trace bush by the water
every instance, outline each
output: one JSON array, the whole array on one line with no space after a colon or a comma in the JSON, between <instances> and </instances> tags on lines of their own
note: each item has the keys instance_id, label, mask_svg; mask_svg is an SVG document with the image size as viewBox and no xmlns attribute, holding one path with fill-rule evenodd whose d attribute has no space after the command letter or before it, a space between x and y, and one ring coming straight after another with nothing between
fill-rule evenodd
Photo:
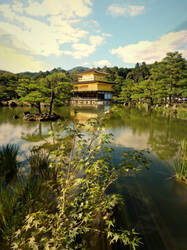
<instances>
[{"instance_id":1,"label":"bush by the water","mask_svg":"<svg viewBox=\"0 0 187 250\"><path fill-rule=\"evenodd\" d=\"M59 146L50 152L49 158L42 154L32 153L30 161L31 170L30 174L27 178L18 180L11 188L6 186L1 186L0 200L1 204L0 211L1 220L0 227L1 234L5 248L14 249L87 249L88 245L86 239L88 234L100 234L105 236L111 245L118 241L135 249L140 243L140 239L134 229L129 229L117 228L115 224L115 219L113 215L113 210L122 200L117 194L107 195L108 188L112 184L121 176L132 171L135 172L141 169L140 165L147 165L147 160L145 159L143 151L134 151L124 153L124 158L120 165L116 166L112 165L111 157L110 136L103 131L100 125L95 121L89 124L87 134L83 136L81 132L82 127L78 125L70 127L64 129L65 135L60 139L61 143L59 145L59 137L52 133L53 141ZM43 175L46 169L48 174ZM8 194L6 199L3 198Z\"/></svg>"},{"instance_id":2,"label":"bush by the water","mask_svg":"<svg viewBox=\"0 0 187 250\"><path fill-rule=\"evenodd\" d=\"M0 177L2 182L2 179L6 181L7 182L9 182L14 178L18 171L18 164L17 157L19 148L16 145L12 144L8 144L5 146L0 147Z\"/></svg>"},{"instance_id":3,"label":"bush by the water","mask_svg":"<svg viewBox=\"0 0 187 250\"><path fill-rule=\"evenodd\" d=\"M179 181L185 182L187 185L187 141L183 140L181 143L179 155L177 159L176 159L174 164L176 172L176 179Z\"/></svg>"}]
</instances>

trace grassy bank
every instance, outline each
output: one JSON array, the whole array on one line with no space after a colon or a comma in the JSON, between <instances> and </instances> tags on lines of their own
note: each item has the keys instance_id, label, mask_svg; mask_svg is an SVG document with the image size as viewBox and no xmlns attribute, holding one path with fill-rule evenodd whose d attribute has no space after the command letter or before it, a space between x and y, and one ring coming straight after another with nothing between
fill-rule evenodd
<instances>
[{"instance_id":1,"label":"grassy bank","mask_svg":"<svg viewBox=\"0 0 187 250\"><path fill-rule=\"evenodd\" d=\"M134 105L138 108L144 109L148 111L156 111L156 112L165 116L175 117L181 119L187 119L187 103L176 104L170 105L159 104L153 105L152 106L146 103L138 103Z\"/></svg>"}]
</instances>

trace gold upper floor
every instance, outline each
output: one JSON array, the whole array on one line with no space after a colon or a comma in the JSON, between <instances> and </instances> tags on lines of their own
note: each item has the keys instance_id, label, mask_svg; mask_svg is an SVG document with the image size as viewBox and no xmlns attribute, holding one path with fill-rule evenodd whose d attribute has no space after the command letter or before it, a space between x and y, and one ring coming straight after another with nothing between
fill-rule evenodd
<instances>
[{"instance_id":1,"label":"gold upper floor","mask_svg":"<svg viewBox=\"0 0 187 250\"><path fill-rule=\"evenodd\" d=\"M107 81L107 73L98 71L93 69L77 74L78 76L78 82L74 83L74 90L75 92L90 91L103 91L112 92L113 90L113 84Z\"/></svg>"},{"instance_id":2,"label":"gold upper floor","mask_svg":"<svg viewBox=\"0 0 187 250\"><path fill-rule=\"evenodd\" d=\"M82 83L82 84L78 82L79 83L74 83L74 92L78 92L91 91L103 91L112 92L113 90L113 84L101 82L92 82Z\"/></svg>"},{"instance_id":3,"label":"gold upper floor","mask_svg":"<svg viewBox=\"0 0 187 250\"><path fill-rule=\"evenodd\" d=\"M108 75L107 73L98 71L94 69L90 69L92 70L88 70L84 72L77 74L78 76L78 82L91 81L107 81L107 75Z\"/></svg>"}]
</instances>

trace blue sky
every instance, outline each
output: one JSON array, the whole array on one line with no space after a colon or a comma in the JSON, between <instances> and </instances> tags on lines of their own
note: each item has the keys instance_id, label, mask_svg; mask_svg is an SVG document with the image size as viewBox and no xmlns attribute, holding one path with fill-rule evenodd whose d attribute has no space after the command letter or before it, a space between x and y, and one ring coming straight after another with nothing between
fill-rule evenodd
<instances>
[{"instance_id":1,"label":"blue sky","mask_svg":"<svg viewBox=\"0 0 187 250\"><path fill-rule=\"evenodd\" d=\"M151 63L161 60L167 52L179 50L187 59L187 0L0 0L0 69L15 72L49 70L55 67L60 67L66 69L81 65L90 67L105 66L133 67L137 62Z\"/></svg>"}]
</instances>

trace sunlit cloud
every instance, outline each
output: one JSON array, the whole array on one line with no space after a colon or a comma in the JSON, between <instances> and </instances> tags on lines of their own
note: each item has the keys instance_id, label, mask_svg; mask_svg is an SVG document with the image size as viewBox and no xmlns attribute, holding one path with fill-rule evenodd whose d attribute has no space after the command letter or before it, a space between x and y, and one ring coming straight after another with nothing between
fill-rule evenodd
<instances>
[{"instance_id":1,"label":"sunlit cloud","mask_svg":"<svg viewBox=\"0 0 187 250\"><path fill-rule=\"evenodd\" d=\"M115 140L114 138L114 143L121 146L129 148L132 148L140 150L143 149L148 148L148 142L149 134L144 132L140 134L136 133L131 129L130 129L127 128L120 131L120 134L116 135L115 134L115 130L114 132Z\"/></svg>"},{"instance_id":2,"label":"sunlit cloud","mask_svg":"<svg viewBox=\"0 0 187 250\"><path fill-rule=\"evenodd\" d=\"M187 30L182 30L184 31L175 32L171 32L167 34L162 36L159 40L153 41L141 41L135 44L131 44L123 47L121 45L119 48L110 50L111 54L119 56L125 63L131 63L142 62L144 61L148 63L152 63L156 61L160 61L166 54L168 52L176 51L176 50L183 54L183 56L187 58Z\"/></svg>"},{"instance_id":3,"label":"sunlit cloud","mask_svg":"<svg viewBox=\"0 0 187 250\"><path fill-rule=\"evenodd\" d=\"M81 43L76 43L72 45L72 51L64 51L63 53L67 55L71 55L76 59L80 59L84 57L87 57L95 51L97 46L101 45L104 39L102 36L90 36L89 39L90 43L89 44Z\"/></svg>"},{"instance_id":4,"label":"sunlit cloud","mask_svg":"<svg viewBox=\"0 0 187 250\"><path fill-rule=\"evenodd\" d=\"M95 61L94 63L94 67L104 67L105 66L110 67L111 65L111 64L108 60L104 59L103 60Z\"/></svg>"},{"instance_id":5,"label":"sunlit cloud","mask_svg":"<svg viewBox=\"0 0 187 250\"><path fill-rule=\"evenodd\" d=\"M80 20L64 20L62 15L48 17L47 20L49 23L42 21L36 19L31 17L19 15L13 11L13 9L8 5L0 5L0 11L3 15L6 20L0 22L0 25L3 29L5 33L12 36L12 40L16 39L21 41L25 45L23 49L26 49L30 53L38 55L48 56L52 54L57 55L57 56L61 54L60 45L67 43L75 43L88 34L88 32L79 28L72 27L72 26Z\"/></svg>"},{"instance_id":6,"label":"sunlit cloud","mask_svg":"<svg viewBox=\"0 0 187 250\"><path fill-rule=\"evenodd\" d=\"M107 10L108 12L109 13L114 16L135 16L143 14L145 9L144 6L140 5L128 5L120 4L122 5L118 4L113 4L109 6Z\"/></svg>"},{"instance_id":7,"label":"sunlit cloud","mask_svg":"<svg viewBox=\"0 0 187 250\"><path fill-rule=\"evenodd\" d=\"M35 0L30 0L29 3L28 7L24 8L24 11L28 14L32 16L40 16L57 15L61 14L65 18L84 17L88 16L91 12L92 10L91 8L92 4L91 0L51 0L44 0L40 2L39 2Z\"/></svg>"},{"instance_id":8,"label":"sunlit cloud","mask_svg":"<svg viewBox=\"0 0 187 250\"><path fill-rule=\"evenodd\" d=\"M25 71L38 72L38 68L39 69L44 71L49 69L51 67L50 66L43 62L38 60L33 57L29 55L24 54L18 50L14 49L15 48L10 48L0 44L0 59L1 57L0 64L0 69L2 69L16 73Z\"/></svg>"},{"instance_id":9,"label":"sunlit cloud","mask_svg":"<svg viewBox=\"0 0 187 250\"><path fill-rule=\"evenodd\" d=\"M107 37L112 37L112 34L108 33L102 33L102 36Z\"/></svg>"}]
</instances>

